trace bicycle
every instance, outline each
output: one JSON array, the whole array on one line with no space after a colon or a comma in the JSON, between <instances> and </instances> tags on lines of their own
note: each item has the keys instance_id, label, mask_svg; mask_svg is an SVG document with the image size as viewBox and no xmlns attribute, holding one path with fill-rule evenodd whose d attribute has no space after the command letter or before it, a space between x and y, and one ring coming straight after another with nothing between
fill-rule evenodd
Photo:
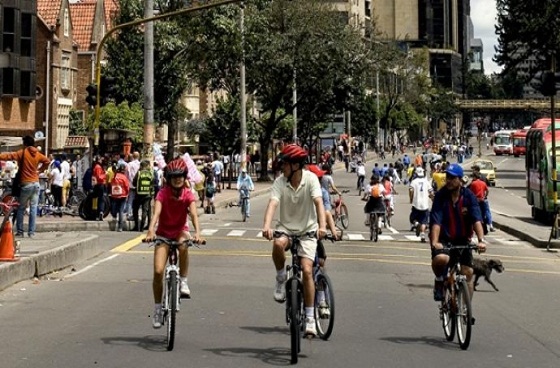
<instances>
[{"instance_id":1,"label":"bicycle","mask_svg":"<svg viewBox=\"0 0 560 368\"><path fill-rule=\"evenodd\" d=\"M274 237L286 236L289 238L290 250L292 257L291 265L286 266L287 275L286 288L286 321L290 328L291 354L291 364L296 364L298 360L298 355L301 349L301 334L304 327L305 312L304 305L302 271L297 253L300 242L302 237L314 237L316 232L310 232L302 236L296 235L290 235L284 232L278 231L274 231ZM327 340L332 333L334 325L335 310L334 297L331 280L324 272L319 264L319 260L316 253L313 269L313 274L315 283L314 314L318 336L323 340ZM324 292L324 301L329 311L328 318L321 314L318 301L319 296L318 292ZM327 237L327 239L334 241L334 237Z\"/></svg>"},{"instance_id":2,"label":"bicycle","mask_svg":"<svg viewBox=\"0 0 560 368\"><path fill-rule=\"evenodd\" d=\"M337 199L330 202L334 204L333 211L333 217L335 224L340 225L343 229L347 229L349 224L348 210L346 205L343 200L342 194L345 194L349 192L349 190L344 190L339 194Z\"/></svg>"},{"instance_id":3,"label":"bicycle","mask_svg":"<svg viewBox=\"0 0 560 368\"><path fill-rule=\"evenodd\" d=\"M362 195L362 192L365 191L364 181L365 177L366 176L359 175L361 176L358 176L357 184L359 192L359 197L363 196Z\"/></svg>"},{"instance_id":4,"label":"bicycle","mask_svg":"<svg viewBox=\"0 0 560 368\"><path fill-rule=\"evenodd\" d=\"M240 189L241 193L241 201L236 203L237 202L230 202L226 205L226 209L228 207L240 207L242 216L242 221L245 222L249 216L249 211L248 213L249 205L249 190L246 188L242 188Z\"/></svg>"},{"instance_id":5,"label":"bicycle","mask_svg":"<svg viewBox=\"0 0 560 368\"><path fill-rule=\"evenodd\" d=\"M444 247L450 250L450 258L447 269L447 277L445 278L443 291L444 296L440 306L440 317L445 336L448 341L453 341L456 331L459 344L462 350L466 350L470 343L472 327L472 316L471 301L466 276L461 273L461 266L459 261L463 251L477 249L477 245L472 244L466 245L454 245L448 244Z\"/></svg>"},{"instance_id":6,"label":"bicycle","mask_svg":"<svg viewBox=\"0 0 560 368\"><path fill-rule=\"evenodd\" d=\"M393 211L390 206L390 201L387 197L386 199L385 197L384 202L386 210L385 212L384 227L386 228L391 227L391 219L393 215Z\"/></svg>"},{"instance_id":7,"label":"bicycle","mask_svg":"<svg viewBox=\"0 0 560 368\"><path fill-rule=\"evenodd\" d=\"M379 219L381 218L385 219L386 215L386 209L382 212L378 211L374 211L370 212L369 217L370 239L370 241L378 242L378 237L381 230L379 226ZM384 219L385 223L387 222Z\"/></svg>"},{"instance_id":8,"label":"bicycle","mask_svg":"<svg viewBox=\"0 0 560 368\"><path fill-rule=\"evenodd\" d=\"M191 239L180 242L166 238L158 237L150 246L154 245L156 246L163 243L169 245L168 260L165 270L165 280L164 293L162 301L163 324L167 326L167 337L166 344L168 352L173 350L174 346L176 326L176 314L180 309L180 282L178 260L178 248L183 244L189 247L194 245L197 246ZM205 244L204 240L201 244Z\"/></svg>"}]
</instances>

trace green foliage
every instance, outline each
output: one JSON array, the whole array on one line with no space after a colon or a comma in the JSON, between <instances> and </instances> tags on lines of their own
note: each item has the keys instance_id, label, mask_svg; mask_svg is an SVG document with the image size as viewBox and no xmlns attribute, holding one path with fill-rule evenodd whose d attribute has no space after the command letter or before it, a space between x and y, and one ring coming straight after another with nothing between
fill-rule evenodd
<instances>
[{"instance_id":1,"label":"green foliage","mask_svg":"<svg viewBox=\"0 0 560 368\"><path fill-rule=\"evenodd\" d=\"M130 105L126 102L122 103L117 106L114 102L110 102L100 109L100 129L123 129L135 132L133 140L135 142L142 142L143 132L143 110L140 104L134 103ZM93 126L94 117L92 113L89 117L89 122L90 126Z\"/></svg>"},{"instance_id":2,"label":"green foliage","mask_svg":"<svg viewBox=\"0 0 560 368\"><path fill-rule=\"evenodd\" d=\"M498 35L498 45L496 49L497 54L494 59L499 65L504 66L504 71L508 71L531 56L537 56L537 63L535 70L550 69L550 57L555 55L558 61L560 54L560 2L556 0L496 0L498 15L496 31Z\"/></svg>"},{"instance_id":3,"label":"green foliage","mask_svg":"<svg viewBox=\"0 0 560 368\"><path fill-rule=\"evenodd\" d=\"M69 113L70 120L69 123L69 135L73 136L74 135L83 136L88 135L88 128L84 125L83 116L83 111L79 111L77 110L71 109Z\"/></svg>"},{"instance_id":4,"label":"green foliage","mask_svg":"<svg viewBox=\"0 0 560 368\"><path fill-rule=\"evenodd\" d=\"M174 18L163 21L154 22L154 114L155 120L161 123L169 124L169 135L173 136L177 122L185 119L186 113L181 107L179 101L188 84L187 71L187 65L184 60L184 52L186 45L186 41L182 36L178 18ZM118 89L116 96L117 103L127 101L143 103L144 37L140 27L123 30L107 43L107 56L109 63L104 73L116 78ZM123 23L142 18L144 13L142 0L120 0L120 12L117 18L117 24ZM184 5L182 1L158 1L156 5L161 13L176 10ZM168 148L168 154L173 151L174 143L171 139Z\"/></svg>"},{"instance_id":5,"label":"green foliage","mask_svg":"<svg viewBox=\"0 0 560 368\"><path fill-rule=\"evenodd\" d=\"M494 98L493 93L493 86L491 81L489 77L479 72L469 71L466 76L466 89L467 95L469 99L490 99Z\"/></svg>"}]
</instances>

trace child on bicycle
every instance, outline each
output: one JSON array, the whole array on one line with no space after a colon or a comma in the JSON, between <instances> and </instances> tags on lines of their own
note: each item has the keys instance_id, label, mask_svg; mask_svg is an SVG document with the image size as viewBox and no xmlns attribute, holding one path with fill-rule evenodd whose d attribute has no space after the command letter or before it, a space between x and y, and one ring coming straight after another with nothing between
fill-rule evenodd
<instances>
[{"instance_id":1,"label":"child on bicycle","mask_svg":"<svg viewBox=\"0 0 560 368\"><path fill-rule=\"evenodd\" d=\"M241 204L242 198L247 197L247 207L246 211L247 213L247 217L250 217L250 207L249 192L254 190L254 184L250 175L247 174L247 169L243 168L237 180L237 189L239 193L239 207Z\"/></svg>"},{"instance_id":2,"label":"child on bicycle","mask_svg":"<svg viewBox=\"0 0 560 368\"><path fill-rule=\"evenodd\" d=\"M384 186L380 182L378 176L374 175L371 178L370 183L367 189L367 193L368 197L366 205L364 207L364 211L366 218L365 222L365 226L370 226L369 221L371 212L375 212L385 214L386 208L384 203L384 199L386 194ZM379 231L381 234L381 228L379 225Z\"/></svg>"},{"instance_id":3,"label":"child on bicycle","mask_svg":"<svg viewBox=\"0 0 560 368\"><path fill-rule=\"evenodd\" d=\"M197 214L196 199L188 184L187 177L188 169L183 159L179 158L169 163L164 169L165 185L158 193L155 199L154 211L145 240L149 242L155 240L156 236L183 242L191 238L196 243L202 242ZM163 243L156 246L154 254L153 292L155 305L153 319L153 328L161 328L163 318L161 305L163 288L163 275L168 256L169 246ZM182 297L190 298L190 290L187 283L187 279L189 262L187 246L183 245L179 249L179 262L181 283L180 290ZM195 231L193 235L189 235L188 218L188 213Z\"/></svg>"},{"instance_id":4,"label":"child on bicycle","mask_svg":"<svg viewBox=\"0 0 560 368\"><path fill-rule=\"evenodd\" d=\"M317 245L317 239L304 236L310 232L316 232L318 239L322 239L326 235L325 212L322 197L321 187L315 175L303 168L308 155L304 149L294 144L289 144L282 150L277 159L283 175L276 179L271 189L271 195L266 210L263 225L263 237L269 240L274 239L272 257L277 274L274 292L274 299L281 304L286 298L284 285L287 278L285 266L285 252L290 243L286 236L275 238L271 225L276 209L280 206L277 229L287 233L302 236L301 245L298 251L303 277L305 316L304 334L310 336L317 336L314 314L314 306L315 288L312 271Z\"/></svg>"}]
</instances>

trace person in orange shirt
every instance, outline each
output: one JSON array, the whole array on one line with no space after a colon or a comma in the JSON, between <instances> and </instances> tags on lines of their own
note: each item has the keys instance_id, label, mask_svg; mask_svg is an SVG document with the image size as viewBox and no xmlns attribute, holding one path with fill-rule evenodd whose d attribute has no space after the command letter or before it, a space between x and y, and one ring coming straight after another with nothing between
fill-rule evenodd
<instances>
[{"instance_id":1,"label":"person in orange shirt","mask_svg":"<svg viewBox=\"0 0 560 368\"><path fill-rule=\"evenodd\" d=\"M47 157L40 153L35 146L34 138L30 136L23 136L23 142L24 148L15 152L0 154L0 160L12 160L18 162L18 170L21 171L21 176L19 186L21 190L18 200L20 204L17 211L17 231L16 236L24 237L23 221L23 217L28 201L30 206L29 216L28 235L31 238L35 236L36 222L36 216L39 197L40 186L39 181L39 173L44 171L48 168L50 161Z\"/></svg>"},{"instance_id":2,"label":"person in orange shirt","mask_svg":"<svg viewBox=\"0 0 560 368\"><path fill-rule=\"evenodd\" d=\"M422 154L419 154L415 156L414 165L416 167L422 167L423 165L423 161Z\"/></svg>"}]
</instances>

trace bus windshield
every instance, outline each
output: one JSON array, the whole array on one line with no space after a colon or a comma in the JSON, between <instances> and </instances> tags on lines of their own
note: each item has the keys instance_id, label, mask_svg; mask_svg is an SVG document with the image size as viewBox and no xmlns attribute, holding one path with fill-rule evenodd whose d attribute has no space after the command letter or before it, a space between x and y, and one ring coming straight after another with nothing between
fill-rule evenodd
<instances>
[{"instance_id":1,"label":"bus windshield","mask_svg":"<svg viewBox=\"0 0 560 368\"><path fill-rule=\"evenodd\" d=\"M513 141L513 145L516 147L525 147L526 143L526 139L524 138L514 138Z\"/></svg>"},{"instance_id":2,"label":"bus windshield","mask_svg":"<svg viewBox=\"0 0 560 368\"><path fill-rule=\"evenodd\" d=\"M495 136L494 139L495 144L500 145L506 145L511 144L511 138L508 136Z\"/></svg>"}]
</instances>

